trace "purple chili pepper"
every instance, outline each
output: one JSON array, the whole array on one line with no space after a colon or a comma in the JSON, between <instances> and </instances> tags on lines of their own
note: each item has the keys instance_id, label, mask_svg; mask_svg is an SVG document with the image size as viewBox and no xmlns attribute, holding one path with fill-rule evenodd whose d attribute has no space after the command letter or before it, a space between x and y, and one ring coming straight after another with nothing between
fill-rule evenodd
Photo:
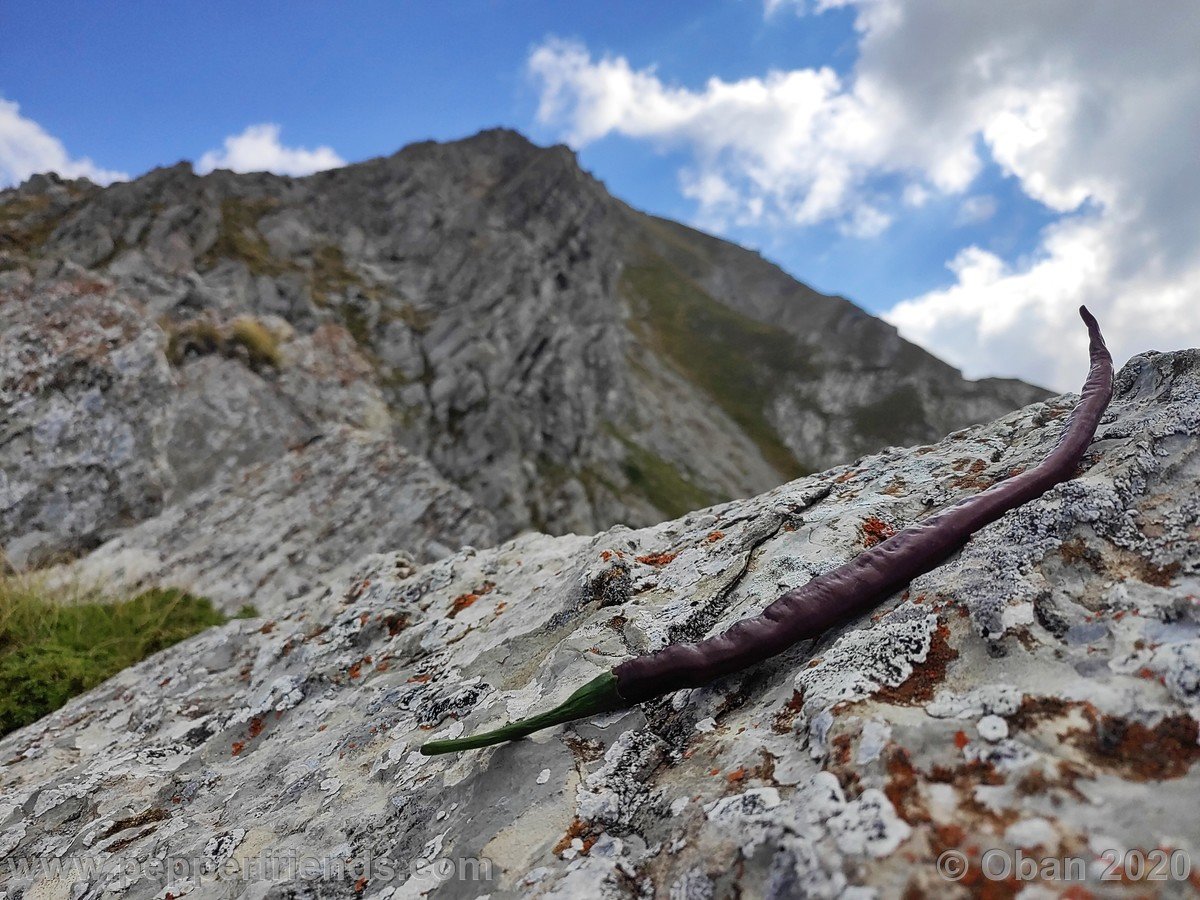
<instances>
[{"instance_id":1,"label":"purple chili pepper","mask_svg":"<svg viewBox=\"0 0 1200 900\"><path fill-rule=\"evenodd\" d=\"M1092 440L1112 394L1113 363L1095 319L1085 307L1079 307L1090 337L1090 369L1078 403L1056 446L1037 466L1004 480L905 529L859 554L851 561L780 596L756 616L739 621L720 634L694 643L676 644L626 661L581 687L562 704L545 713L473 737L427 742L420 751L427 755L464 750L512 740L550 726L593 714L627 707L679 689L697 687L769 659L802 640L817 637L832 626L864 613L962 547L974 532L1071 477Z\"/></svg>"}]
</instances>

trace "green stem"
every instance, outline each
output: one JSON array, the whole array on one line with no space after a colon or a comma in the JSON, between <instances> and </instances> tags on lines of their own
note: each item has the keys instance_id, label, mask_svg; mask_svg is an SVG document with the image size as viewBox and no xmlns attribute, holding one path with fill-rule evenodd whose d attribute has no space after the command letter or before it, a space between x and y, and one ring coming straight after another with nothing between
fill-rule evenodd
<instances>
[{"instance_id":1,"label":"green stem","mask_svg":"<svg viewBox=\"0 0 1200 900\"><path fill-rule=\"evenodd\" d=\"M539 730L594 714L616 710L631 705L618 693L616 677L610 670L585 684L568 697L562 704L544 713L508 724L492 731L464 738L426 742L419 751L426 756L478 748L521 738Z\"/></svg>"}]
</instances>

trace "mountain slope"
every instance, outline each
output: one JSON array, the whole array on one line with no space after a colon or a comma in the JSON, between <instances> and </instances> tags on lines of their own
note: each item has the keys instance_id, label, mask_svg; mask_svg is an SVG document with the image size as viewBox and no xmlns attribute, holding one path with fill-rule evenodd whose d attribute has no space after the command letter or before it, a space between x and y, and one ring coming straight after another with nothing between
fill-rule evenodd
<instances>
[{"instance_id":1,"label":"mountain slope","mask_svg":"<svg viewBox=\"0 0 1200 900\"><path fill-rule=\"evenodd\" d=\"M337 327L353 340L349 378L383 398L394 439L425 458L494 516L503 535L532 526L553 532L590 531L618 521L644 525L724 498L749 495L794 476L891 444L924 441L1046 395L1020 382L970 382L847 301L813 292L748 250L627 208L582 170L565 147L537 148L515 132L495 130L450 144L413 144L394 155L303 178L219 171L200 178L184 163L108 189L42 176L0 196L0 284L38 288L55 279L102 276L173 335L174 364L181 378L218 352L210 334L243 316L288 326L302 336ZM276 389L292 397L285 366L270 376ZM344 424L348 411L326 408L324 418ZM203 470L189 485L203 487Z\"/></svg>"}]
</instances>

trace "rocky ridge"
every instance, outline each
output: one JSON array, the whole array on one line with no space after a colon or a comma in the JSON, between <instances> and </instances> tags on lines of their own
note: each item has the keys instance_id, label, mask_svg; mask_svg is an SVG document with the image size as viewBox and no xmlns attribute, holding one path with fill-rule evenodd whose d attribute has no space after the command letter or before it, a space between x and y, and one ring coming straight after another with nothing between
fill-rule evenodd
<instances>
[{"instance_id":1,"label":"rocky ridge","mask_svg":"<svg viewBox=\"0 0 1200 900\"><path fill-rule=\"evenodd\" d=\"M747 250L633 210L611 197L565 147L537 148L515 132L496 130L459 142L413 144L394 155L302 178L218 171L200 178L184 163L106 188L44 175L0 194L0 313L5 317L5 378L32 383L55 366L45 334L38 356L11 328L34 328L27 307L76 290L104 293L141 351L124 351L148 367L88 396L129 424L128 464L111 456L86 474L89 511L69 510L61 533L46 529L51 493L29 493L62 465L31 473L30 432L9 428L0 446L0 464L8 483L1 539L20 560L77 554L223 476L343 424L390 436L475 500L505 538L527 528L587 533L619 522L649 524L722 499L760 492L784 480L885 446L929 440L970 422L987 420L1046 394L1019 381L970 382L846 300L814 292ZM264 325L285 343L281 365L261 365L244 353L226 353L211 334L246 319ZM67 413L46 393L21 395L28 423ZM89 317L88 300L74 333L80 354L109 327ZM107 444L109 437L80 410L76 443ZM150 435L167 413L151 408L166 402L180 406L171 435ZM166 439L168 469L144 444ZM167 365L150 350L166 344Z\"/></svg>"},{"instance_id":2,"label":"rocky ridge","mask_svg":"<svg viewBox=\"0 0 1200 900\"><path fill-rule=\"evenodd\" d=\"M1115 398L1075 478L978 532L961 552L868 615L749 672L639 708L539 734L526 741L457 756L426 758L415 752L424 740L474 731L552 704L628 655L710 633L921 516L1038 461L1058 437L1075 398L1056 397L927 445L883 453L648 528L618 527L591 537L525 534L487 551L467 549L422 567L396 552L369 557L334 589L319 589L265 620L234 622L165 651L0 742L0 857L90 859L95 868L72 897L233 896L461 897L794 896L1015 895L1026 883L980 876L979 855L986 847L1087 860L1086 888L1107 896L1143 895L1144 881L1100 882L1105 850L1200 853L1193 799L1200 784L1200 552L1200 351L1135 356L1118 375ZM293 870L249 873L254 860L291 854L325 860L329 876L305 881ZM9 876L3 888L30 896L69 890L65 875ZM954 885L939 877L934 861L947 850L961 852L974 868ZM1181 897L1195 887L1194 877L1150 885ZM167 858L191 865L171 876L149 863ZM361 863L367 857L397 864L393 877Z\"/></svg>"}]
</instances>

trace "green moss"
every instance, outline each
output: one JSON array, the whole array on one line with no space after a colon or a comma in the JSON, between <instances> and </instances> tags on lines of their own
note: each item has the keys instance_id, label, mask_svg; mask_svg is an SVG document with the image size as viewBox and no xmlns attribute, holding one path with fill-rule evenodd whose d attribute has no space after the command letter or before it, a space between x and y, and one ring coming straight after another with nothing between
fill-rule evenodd
<instances>
[{"instance_id":1,"label":"green moss","mask_svg":"<svg viewBox=\"0 0 1200 900\"><path fill-rule=\"evenodd\" d=\"M622 469L632 488L670 518L678 517L694 510L709 506L723 498L697 486L683 476L674 465L651 451L642 447L615 428L609 429L626 448L626 457L622 464Z\"/></svg>"},{"instance_id":2,"label":"green moss","mask_svg":"<svg viewBox=\"0 0 1200 900\"><path fill-rule=\"evenodd\" d=\"M233 259L243 261L252 273L275 277L294 267L272 255L269 246L257 229L257 222L277 204L273 198L249 198L229 197L221 200L221 217L216 240L203 256L201 262L201 267L213 267L222 259Z\"/></svg>"},{"instance_id":3,"label":"green moss","mask_svg":"<svg viewBox=\"0 0 1200 900\"><path fill-rule=\"evenodd\" d=\"M706 392L753 440L766 460L787 479L803 474L802 468L765 417L781 373L794 373L806 369L795 338L782 329L753 320L712 299L701 287L653 251L644 248L623 274L623 291L636 314L634 325L644 343L667 358L680 373Z\"/></svg>"},{"instance_id":4,"label":"green moss","mask_svg":"<svg viewBox=\"0 0 1200 900\"><path fill-rule=\"evenodd\" d=\"M62 591L49 591L38 581L27 576L0 577L0 735L35 721L63 705L72 697L94 687L128 666L203 630L227 620L208 600L176 590L151 589L130 599L113 602L62 597Z\"/></svg>"}]
</instances>

